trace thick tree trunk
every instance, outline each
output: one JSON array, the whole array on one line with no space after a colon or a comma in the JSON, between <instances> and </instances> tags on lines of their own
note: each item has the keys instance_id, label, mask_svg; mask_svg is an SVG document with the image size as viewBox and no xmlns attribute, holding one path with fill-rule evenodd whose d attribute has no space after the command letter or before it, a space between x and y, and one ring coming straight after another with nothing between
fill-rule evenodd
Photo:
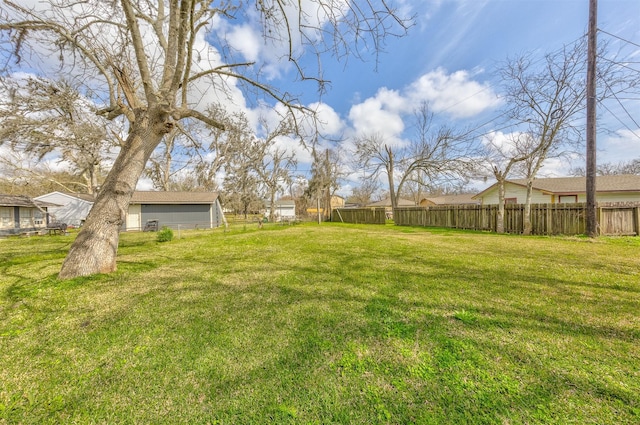
<instances>
[{"instance_id":1,"label":"thick tree trunk","mask_svg":"<svg viewBox=\"0 0 640 425\"><path fill-rule=\"evenodd\" d=\"M528 179L527 184L527 190L525 203L524 207L523 228L523 235L531 235L532 231L531 212L532 187L533 181L530 179Z\"/></svg>"},{"instance_id":2,"label":"thick tree trunk","mask_svg":"<svg viewBox=\"0 0 640 425\"><path fill-rule=\"evenodd\" d=\"M61 280L101 273L109 273L116 270L116 260L120 231L125 219L128 206L137 183L151 154L164 135L161 123L163 115L157 114L154 120L149 120L145 117L138 118L105 181L83 226L64 261L59 276ZM149 125L149 121L157 125Z\"/></svg>"},{"instance_id":3,"label":"thick tree trunk","mask_svg":"<svg viewBox=\"0 0 640 425\"><path fill-rule=\"evenodd\" d=\"M504 225L505 205L505 192L504 181L500 180L498 189L498 209L497 214L496 233L504 233L505 231Z\"/></svg>"},{"instance_id":4,"label":"thick tree trunk","mask_svg":"<svg viewBox=\"0 0 640 425\"><path fill-rule=\"evenodd\" d=\"M269 222L275 222L275 192L270 190L270 200L269 198L270 203L270 207Z\"/></svg>"},{"instance_id":5,"label":"thick tree trunk","mask_svg":"<svg viewBox=\"0 0 640 425\"><path fill-rule=\"evenodd\" d=\"M387 152L388 159L387 168L387 173L389 188L389 195L390 197L392 210L395 210L397 206L397 202L395 190L394 177L394 160L393 153L391 149L385 145L385 149Z\"/></svg>"}]
</instances>

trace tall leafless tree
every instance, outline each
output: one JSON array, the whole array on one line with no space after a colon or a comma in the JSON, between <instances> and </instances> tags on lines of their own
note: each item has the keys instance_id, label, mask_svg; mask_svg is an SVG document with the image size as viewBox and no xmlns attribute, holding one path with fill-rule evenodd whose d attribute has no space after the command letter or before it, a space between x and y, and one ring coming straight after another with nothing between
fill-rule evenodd
<instances>
[{"instance_id":1,"label":"tall leafless tree","mask_svg":"<svg viewBox=\"0 0 640 425\"><path fill-rule=\"evenodd\" d=\"M352 189L351 195L347 198L347 202L355 204L361 207L363 207L372 202L375 195L379 189L379 185L377 180L364 177L360 179L360 183Z\"/></svg>"},{"instance_id":2,"label":"tall leafless tree","mask_svg":"<svg viewBox=\"0 0 640 425\"><path fill-rule=\"evenodd\" d=\"M108 132L106 120L95 115L96 108L90 100L80 94L77 88L65 80L53 81L32 76L27 78L1 78L2 87L0 99L0 145L4 144L23 155L32 155L39 163L46 157L50 157L58 163L66 163L70 168L67 173L57 174L68 179L70 173L78 176L70 186L63 181L59 182L59 189L94 194L104 178L109 151L115 143L113 136ZM40 166L31 169L29 174L37 178L50 180L54 174ZM21 161L6 161L7 167L14 166L14 174L21 174ZM84 183L80 187L79 183L80 178Z\"/></svg>"},{"instance_id":3,"label":"tall leafless tree","mask_svg":"<svg viewBox=\"0 0 640 425\"><path fill-rule=\"evenodd\" d=\"M318 220L330 218L331 213L331 200L335 193L339 188L339 181L343 174L341 157L336 150L328 149L320 150L314 148L312 152L313 161L311 171L311 177L308 183L305 194L308 200L317 210Z\"/></svg>"},{"instance_id":4,"label":"tall leafless tree","mask_svg":"<svg viewBox=\"0 0 640 425\"><path fill-rule=\"evenodd\" d=\"M409 25L388 4L388 0L374 0L363 3L316 0L293 2L182 0L136 0L68 2L64 0L48 0L37 4L4 0L0 6L0 30L3 34L2 40L11 42L14 64L35 57L42 63L59 56L64 59L65 70L85 80L95 76L100 80L100 89L108 93L108 102L99 113L110 119L125 116L129 125L129 132L78 237L74 241L60 271L60 278L111 272L116 269L118 234L134 190L150 156L166 135L182 120L197 119L217 128L225 129L219 117L206 114L199 105L203 99L196 96L198 85L206 85L229 104L233 102L233 88L242 85L290 108L300 107L295 97L268 85L260 75L261 63L238 61L220 56L233 50L228 41L212 32L212 20L249 20L257 16L267 45L285 46L284 56L295 65L301 79L312 79L323 85L322 78L306 74L301 58L311 50L317 53L329 51L340 57L362 54L361 42L369 41L376 52L388 34L402 35ZM205 36L212 40L217 50L204 45Z\"/></svg>"},{"instance_id":5,"label":"tall leafless tree","mask_svg":"<svg viewBox=\"0 0 640 425\"><path fill-rule=\"evenodd\" d=\"M446 125L433 126L434 116L427 103L423 103L414 110L413 121L414 132L407 142L391 144L379 134L365 135L355 140L355 158L358 165L368 170L370 178L377 178L381 173L386 174L392 207L396 207L401 193L405 185L411 182L429 187L440 186L444 182L463 178L475 169L475 161L481 151L463 132L458 132Z\"/></svg>"},{"instance_id":6,"label":"tall leafless tree","mask_svg":"<svg viewBox=\"0 0 640 425\"><path fill-rule=\"evenodd\" d=\"M255 144L255 152L253 152L253 160L255 169L270 205L270 215L269 220L273 222L275 219L275 210L274 206L277 193L282 191L292 183L292 174L297 164L295 153L284 148L276 145L278 138L289 136L295 132L294 123L289 119L281 120L273 130L269 128L269 125L265 119L261 119L262 127L266 133L266 137Z\"/></svg>"},{"instance_id":7,"label":"tall leafless tree","mask_svg":"<svg viewBox=\"0 0 640 425\"><path fill-rule=\"evenodd\" d=\"M508 116L513 124L519 128L521 133L528 133L527 137L518 136L517 141L520 145L519 154L529 153L520 164L521 171L527 181L527 191L524 216L524 234L531 234L530 207L533 181L547 159L578 152L583 144L586 92L585 82L587 67L587 48L586 39L582 39L555 52L546 54L541 62L533 59L530 55L524 55L509 61L499 70L505 83L503 97L508 107ZM616 66L614 61L602 61L598 67L599 100L612 96L615 90L626 90L637 85L637 78L633 78L622 68ZM607 48L602 45L599 54L605 57Z\"/></svg>"},{"instance_id":8,"label":"tall leafless tree","mask_svg":"<svg viewBox=\"0 0 640 425\"><path fill-rule=\"evenodd\" d=\"M504 225L505 209L505 184L508 178L515 168L524 161L531 157L531 153L528 149L532 144L530 140L530 134L513 132L505 135L498 133L492 133L484 137L483 144L484 142L485 156L481 162L491 175L496 179L498 187L498 207L496 225L496 233L504 233L505 229Z\"/></svg>"}]
</instances>

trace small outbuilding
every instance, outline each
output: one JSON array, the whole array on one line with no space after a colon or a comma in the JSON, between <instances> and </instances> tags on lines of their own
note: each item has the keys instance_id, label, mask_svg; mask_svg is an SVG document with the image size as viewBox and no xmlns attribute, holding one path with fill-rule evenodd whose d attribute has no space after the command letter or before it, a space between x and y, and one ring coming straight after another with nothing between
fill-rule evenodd
<instances>
[{"instance_id":1,"label":"small outbuilding","mask_svg":"<svg viewBox=\"0 0 640 425\"><path fill-rule=\"evenodd\" d=\"M171 192L149 191L136 191L133 195L126 215L125 226L125 231L142 231L148 221L156 220L160 227L168 227L174 229L204 229L220 227L226 222L218 194L214 192Z\"/></svg>"},{"instance_id":2,"label":"small outbuilding","mask_svg":"<svg viewBox=\"0 0 640 425\"><path fill-rule=\"evenodd\" d=\"M272 209L273 209L274 217L277 222L284 220L295 220L296 216L296 206L294 200L279 200L275 201L273 206L267 204L266 207L265 217L270 218Z\"/></svg>"},{"instance_id":3,"label":"small outbuilding","mask_svg":"<svg viewBox=\"0 0 640 425\"><path fill-rule=\"evenodd\" d=\"M201 229L218 227L226 223L218 193L212 192L171 192L149 191L136 191L133 195L128 208L122 230L129 231L143 231L148 221L155 220L160 227L164 226L175 229ZM93 195L53 192L36 198L41 202L45 200L58 204L50 213L58 221L63 221L70 225L79 226L84 222L93 204Z\"/></svg>"},{"instance_id":4,"label":"small outbuilding","mask_svg":"<svg viewBox=\"0 0 640 425\"><path fill-rule=\"evenodd\" d=\"M33 198L38 201L53 203L58 205L48 209L51 218L56 221L65 223L71 227L80 227L84 222L93 204L95 196L91 194L82 194L62 192L56 191Z\"/></svg>"}]
</instances>

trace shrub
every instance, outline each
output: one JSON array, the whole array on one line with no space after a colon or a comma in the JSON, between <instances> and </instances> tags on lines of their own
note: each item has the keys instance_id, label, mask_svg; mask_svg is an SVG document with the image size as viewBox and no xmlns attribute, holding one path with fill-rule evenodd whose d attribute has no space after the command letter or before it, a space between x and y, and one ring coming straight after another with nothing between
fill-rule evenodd
<instances>
[{"instance_id":1,"label":"shrub","mask_svg":"<svg viewBox=\"0 0 640 425\"><path fill-rule=\"evenodd\" d=\"M158 232L157 237L157 241L160 242L167 242L172 240L174 235L173 236L173 231L169 227L163 226L161 230Z\"/></svg>"}]
</instances>

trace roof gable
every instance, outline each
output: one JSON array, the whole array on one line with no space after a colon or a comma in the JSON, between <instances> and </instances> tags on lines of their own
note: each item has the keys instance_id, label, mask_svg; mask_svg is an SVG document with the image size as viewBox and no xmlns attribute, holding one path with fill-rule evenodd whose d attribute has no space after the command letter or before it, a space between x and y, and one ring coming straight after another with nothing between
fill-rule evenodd
<instances>
[{"instance_id":1,"label":"roof gable","mask_svg":"<svg viewBox=\"0 0 640 425\"><path fill-rule=\"evenodd\" d=\"M68 192L63 192L55 191L46 194L35 197L34 199L39 200L45 199L53 197L61 197L66 198L72 200L80 200L91 203L95 202L95 195L91 194L76 193Z\"/></svg>"}]
</instances>

